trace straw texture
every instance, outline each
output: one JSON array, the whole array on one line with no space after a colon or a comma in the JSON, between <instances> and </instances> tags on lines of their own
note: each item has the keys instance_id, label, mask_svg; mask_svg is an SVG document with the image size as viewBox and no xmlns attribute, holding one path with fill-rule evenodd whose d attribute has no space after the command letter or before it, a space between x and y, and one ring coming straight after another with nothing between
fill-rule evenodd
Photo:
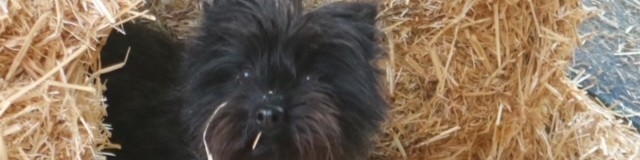
<instances>
[{"instance_id":1,"label":"straw texture","mask_svg":"<svg viewBox=\"0 0 640 160\"><path fill-rule=\"evenodd\" d=\"M408 0L404 1L385 1L382 7L381 25L385 32L385 45L390 55L387 67L387 81L393 104L392 118L386 125L386 134L380 137L376 159L637 159L640 145L640 136L627 124L618 119L611 110L592 100L576 87L580 79L572 80L567 78L566 73L580 39L577 30L582 21L591 15L583 9L580 0L546 1L524 0Z\"/></svg>"},{"instance_id":2,"label":"straw texture","mask_svg":"<svg viewBox=\"0 0 640 160\"><path fill-rule=\"evenodd\" d=\"M143 1L131 0L108 1L98 0L56 0L52 1L30 0L1 0L0 5L0 160L63 159L103 159L104 157L100 152L103 148L114 147L108 140L110 133L102 123L105 112L102 95L102 83L93 72L99 70L99 46L113 27L143 13L134 11Z\"/></svg>"}]
</instances>

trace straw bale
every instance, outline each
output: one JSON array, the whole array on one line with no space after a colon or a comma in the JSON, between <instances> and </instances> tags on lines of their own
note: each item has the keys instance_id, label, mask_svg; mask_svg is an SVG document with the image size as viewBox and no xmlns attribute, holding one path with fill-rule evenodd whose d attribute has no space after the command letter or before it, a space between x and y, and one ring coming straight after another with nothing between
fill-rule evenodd
<instances>
[{"instance_id":1,"label":"straw bale","mask_svg":"<svg viewBox=\"0 0 640 160\"><path fill-rule=\"evenodd\" d=\"M386 78L393 105L391 120L386 124L385 133L379 139L375 159L638 159L640 136L630 125L623 121L610 109L591 99L576 86L578 79L568 79L566 75L579 42L578 27L584 19L592 15L583 10L580 0L544 1L524 0L385 0L382 6L381 25L385 34L385 45L389 54Z\"/></svg>"},{"instance_id":2,"label":"straw bale","mask_svg":"<svg viewBox=\"0 0 640 160\"><path fill-rule=\"evenodd\" d=\"M138 0L56 0L52 1L42 0L0 0L0 160L29 159L103 159L104 157L100 152L103 148L114 147L108 140L109 135L108 126L102 124L105 111L102 95L102 82L91 73L99 69L99 45L115 26L143 14L135 10L143 3Z\"/></svg>"}]
</instances>

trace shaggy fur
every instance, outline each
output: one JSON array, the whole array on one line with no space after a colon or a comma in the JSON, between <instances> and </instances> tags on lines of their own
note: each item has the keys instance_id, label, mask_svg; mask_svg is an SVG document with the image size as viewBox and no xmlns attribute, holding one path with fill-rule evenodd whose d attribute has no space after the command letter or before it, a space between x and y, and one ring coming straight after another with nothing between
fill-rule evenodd
<instances>
[{"instance_id":1,"label":"shaggy fur","mask_svg":"<svg viewBox=\"0 0 640 160\"><path fill-rule=\"evenodd\" d=\"M180 57L175 45L165 41L149 41L150 35L127 35L133 49L126 66L122 69L105 75L108 89L106 93L109 115L107 121L113 124L114 141L123 144L123 149L116 152L118 159L206 159L205 142L214 160L248 160L252 159L269 160L352 160L367 159L372 145L371 137L379 132L381 123L385 118L388 106L380 90L379 73L373 62L381 55L376 42L378 31L375 26L376 5L368 3L334 3L304 14L300 1L293 0L217 0L214 5L207 5L200 33L186 44L185 57ZM108 48L126 48L126 43L104 49L105 61L123 52ZM106 43L123 43L123 37ZM127 33L147 32L131 29Z\"/></svg>"},{"instance_id":2,"label":"shaggy fur","mask_svg":"<svg viewBox=\"0 0 640 160\"><path fill-rule=\"evenodd\" d=\"M179 87L179 76L180 64L182 57L179 53L179 46L163 33L155 31L138 24L125 23L124 28L126 35L113 31L108 38L101 55L102 66L111 66L124 61L129 47L130 51L124 67L101 76L107 87L104 95L107 100L107 115L105 122L113 127L111 141L122 146L121 150L107 150L107 152L115 153L118 157L109 157L109 159L132 160L142 160L146 159L165 160L194 159L188 150L189 146L183 139L186 134L185 129L178 129L184 125L179 122L178 115L182 105Z\"/></svg>"}]
</instances>

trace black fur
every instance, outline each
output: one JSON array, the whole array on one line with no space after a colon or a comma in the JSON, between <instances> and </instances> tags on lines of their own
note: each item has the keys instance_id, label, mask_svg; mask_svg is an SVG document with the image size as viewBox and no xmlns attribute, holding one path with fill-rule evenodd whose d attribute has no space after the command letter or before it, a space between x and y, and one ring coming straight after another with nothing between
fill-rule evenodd
<instances>
[{"instance_id":1,"label":"black fur","mask_svg":"<svg viewBox=\"0 0 640 160\"><path fill-rule=\"evenodd\" d=\"M124 48L123 41L128 40L133 49L125 68L103 76L107 81L108 122L113 124L114 141L123 144L123 149L116 152L118 159L206 159L203 137L214 160L296 160L350 160L367 159L372 145L371 137L378 132L380 125L385 118L388 106L380 90L379 72L373 63L381 53L376 42L378 31L375 26L376 5L368 3L334 3L304 14L301 3L295 0L217 0L215 4L206 6L204 19L198 35L186 43L185 58L181 57L174 44L152 35L112 35L103 53L104 62L111 62L114 57L122 57L122 51L108 48ZM258 109L277 107L283 108L282 119L267 127L257 120ZM218 111L207 127L207 122L219 105L227 104ZM262 134L254 151L252 147L258 133ZM133 27L126 32L146 33Z\"/></svg>"},{"instance_id":2,"label":"black fur","mask_svg":"<svg viewBox=\"0 0 640 160\"><path fill-rule=\"evenodd\" d=\"M194 159L188 157L194 155L188 151L188 145L183 139L186 134L185 129L177 129L184 125L179 123L178 116L182 102L181 103L179 84L180 63L183 58L179 53L179 45L164 34L148 28L139 24L125 23L124 28L126 35L113 31L109 36L105 45L102 50L101 60L104 67L111 66L124 61L129 46L130 50L126 65L122 68L100 76L106 82L107 90L103 93L107 99L107 117L104 122L113 126L111 141L122 146L121 150L108 150L106 151L116 153L117 157L109 157L109 159L136 160L150 159L163 160Z\"/></svg>"}]
</instances>

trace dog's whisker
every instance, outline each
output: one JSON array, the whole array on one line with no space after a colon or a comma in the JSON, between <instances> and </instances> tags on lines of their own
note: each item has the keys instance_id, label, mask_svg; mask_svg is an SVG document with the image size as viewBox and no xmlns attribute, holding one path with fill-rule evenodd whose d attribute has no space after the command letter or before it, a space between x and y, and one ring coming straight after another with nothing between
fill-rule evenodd
<instances>
[{"instance_id":1,"label":"dog's whisker","mask_svg":"<svg viewBox=\"0 0 640 160\"><path fill-rule=\"evenodd\" d=\"M214 119L215 115L217 115L218 111L222 108L226 106L227 102L223 102L223 103L219 105L216 109L211 115L207 121L204 128L203 135L202 139L207 157L208 160L213 160L213 157L210 151L207 143L206 142L206 138L208 129L210 126L211 121Z\"/></svg>"},{"instance_id":2,"label":"dog's whisker","mask_svg":"<svg viewBox=\"0 0 640 160\"><path fill-rule=\"evenodd\" d=\"M261 137L262 132L259 132L256 137L253 143L252 147L252 151L256 149L254 148L256 148L259 141Z\"/></svg>"}]
</instances>

